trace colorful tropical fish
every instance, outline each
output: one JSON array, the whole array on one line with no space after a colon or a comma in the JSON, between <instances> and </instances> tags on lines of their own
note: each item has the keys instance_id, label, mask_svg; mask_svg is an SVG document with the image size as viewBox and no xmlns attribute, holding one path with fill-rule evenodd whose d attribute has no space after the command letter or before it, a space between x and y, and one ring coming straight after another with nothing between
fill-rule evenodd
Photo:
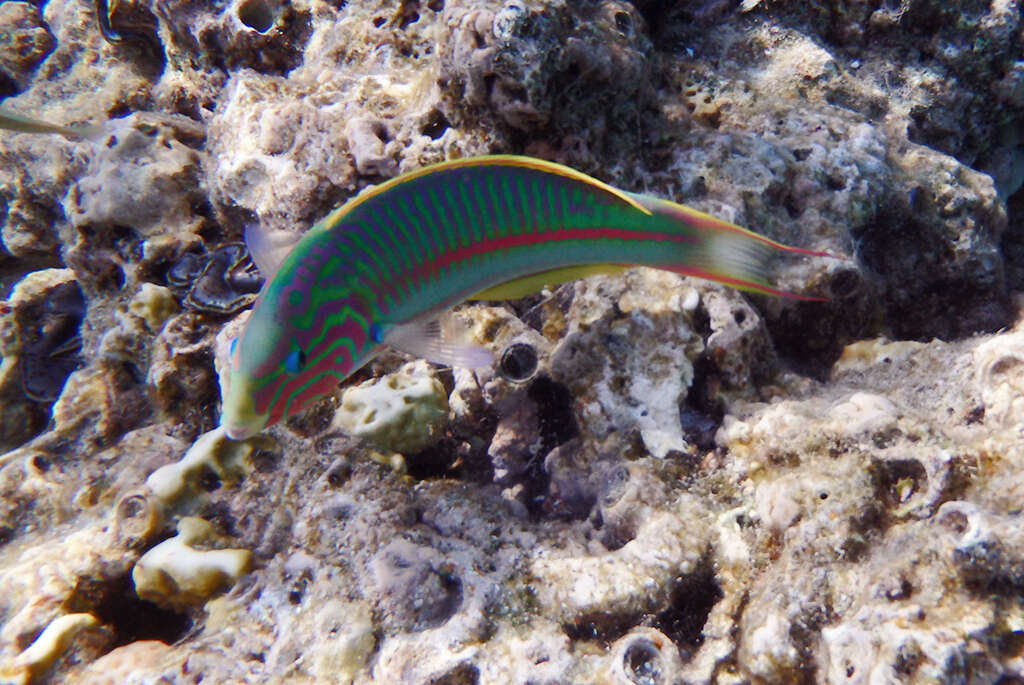
<instances>
[{"instance_id":1,"label":"colorful tropical fish","mask_svg":"<svg viewBox=\"0 0 1024 685\"><path fill-rule=\"evenodd\" d=\"M825 254L789 247L687 207L648 196L624 192L565 166L527 157L487 156L441 163L399 176L355 197L322 220L291 246L250 228L245 235L258 266L268 279L242 334L233 342L221 423L230 437L239 440L302 410L329 393L387 345L439 363L475 367L491 363L489 350L445 337L438 318L446 309L467 299L508 299L589 274L643 265L709 279L747 290L805 300L818 300L777 290L765 280L765 261L777 251L814 255Z\"/></svg>"}]
</instances>

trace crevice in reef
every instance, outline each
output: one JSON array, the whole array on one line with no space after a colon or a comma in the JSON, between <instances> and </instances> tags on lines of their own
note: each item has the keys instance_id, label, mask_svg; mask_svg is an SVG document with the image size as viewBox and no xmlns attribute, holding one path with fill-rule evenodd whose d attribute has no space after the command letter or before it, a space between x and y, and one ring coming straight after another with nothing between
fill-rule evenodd
<instances>
[{"instance_id":1,"label":"crevice in reef","mask_svg":"<svg viewBox=\"0 0 1024 685\"><path fill-rule=\"evenodd\" d=\"M135 592L130 571L105 581L93 578L84 578L80 580L65 608L70 612L89 611L113 630L114 636L111 649L140 640L158 640L167 644L173 644L186 635L192 626L192 619L186 614L160 607L153 603L139 598Z\"/></svg>"}]
</instances>

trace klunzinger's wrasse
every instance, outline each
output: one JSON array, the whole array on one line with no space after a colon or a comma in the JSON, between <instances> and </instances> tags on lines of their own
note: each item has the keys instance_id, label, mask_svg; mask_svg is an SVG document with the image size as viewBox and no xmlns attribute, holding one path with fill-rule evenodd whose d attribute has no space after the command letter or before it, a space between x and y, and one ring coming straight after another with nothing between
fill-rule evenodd
<instances>
[{"instance_id":1,"label":"klunzinger's wrasse","mask_svg":"<svg viewBox=\"0 0 1024 685\"><path fill-rule=\"evenodd\" d=\"M277 244L254 228L246 231L250 250L267 280L241 335L233 341L221 422L229 437L240 440L311 405L388 346L437 362L475 368L492 362L488 349L445 338L437 318L452 306L468 299L509 299L587 275L642 265L712 280L747 290L805 300L821 299L779 291L766 282L766 262L777 251L825 257L822 253L787 246L685 206L648 196L624 192L567 167L525 156L485 156L441 163L399 176L355 197L311 228L294 246Z\"/></svg>"}]
</instances>

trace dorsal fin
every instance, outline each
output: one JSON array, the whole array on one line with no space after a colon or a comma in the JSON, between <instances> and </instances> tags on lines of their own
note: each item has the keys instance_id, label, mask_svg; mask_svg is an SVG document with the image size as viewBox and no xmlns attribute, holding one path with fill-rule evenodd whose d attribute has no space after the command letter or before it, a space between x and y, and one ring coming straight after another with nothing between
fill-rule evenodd
<instances>
[{"instance_id":1,"label":"dorsal fin","mask_svg":"<svg viewBox=\"0 0 1024 685\"><path fill-rule=\"evenodd\" d=\"M607 193L644 214L651 215L652 211L629 194L572 168L553 162L525 156L498 154L472 157L450 160L426 166L412 172L408 172L377 185L366 189L333 211L316 225L322 229L335 225L339 219L370 199L399 185L404 184L427 174L453 169L494 166L518 167L537 170L579 181Z\"/></svg>"}]
</instances>

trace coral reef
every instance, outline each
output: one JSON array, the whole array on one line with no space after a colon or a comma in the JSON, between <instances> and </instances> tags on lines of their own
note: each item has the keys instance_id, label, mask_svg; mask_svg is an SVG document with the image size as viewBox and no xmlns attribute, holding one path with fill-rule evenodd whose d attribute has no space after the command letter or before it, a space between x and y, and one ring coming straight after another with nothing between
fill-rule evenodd
<instances>
[{"instance_id":1,"label":"coral reef","mask_svg":"<svg viewBox=\"0 0 1024 685\"><path fill-rule=\"evenodd\" d=\"M186 607L191 604L202 604L212 596L235 583L241 575L249 570L251 555L248 550L232 549L204 550L196 549L196 545L207 542L212 532L211 524L198 517L183 517L178 523L178 534L147 551L136 563L132 571L132 580L135 591L141 599L175 608Z\"/></svg>"},{"instance_id":2,"label":"coral reef","mask_svg":"<svg viewBox=\"0 0 1024 685\"><path fill-rule=\"evenodd\" d=\"M54 39L41 19L37 7L28 2L6 2L0 9L0 95L9 95L23 90L29 85L32 70L53 49Z\"/></svg>"},{"instance_id":3,"label":"coral reef","mask_svg":"<svg viewBox=\"0 0 1024 685\"><path fill-rule=\"evenodd\" d=\"M438 441L448 421L448 399L444 388L433 371L425 362L419 361L408 365L393 373L348 389L344 392L334 417L333 426L349 435L367 439L379 447L403 454L420 452Z\"/></svg>"},{"instance_id":4,"label":"coral reef","mask_svg":"<svg viewBox=\"0 0 1024 685\"><path fill-rule=\"evenodd\" d=\"M1019 531L1024 490L1024 101L1021 9L1017 1L916 1L406 0L94 3L0 2L0 93L5 108L61 124L99 123L102 135L81 141L0 131L0 681L7 683L237 682L452 683L1014 683L1024 680L1024 535ZM470 303L454 313L496 360L487 369L447 369L386 351L311 410L246 441L228 441L218 426L222 372L263 280L241 239L247 224L299 234L344 200L396 174L449 158L488 153L526 153L569 164L622 188L667 197L831 258L780 258L773 282L829 300L800 302L743 293L668 273L638 268L561 285L515 301Z\"/></svg>"}]
</instances>

